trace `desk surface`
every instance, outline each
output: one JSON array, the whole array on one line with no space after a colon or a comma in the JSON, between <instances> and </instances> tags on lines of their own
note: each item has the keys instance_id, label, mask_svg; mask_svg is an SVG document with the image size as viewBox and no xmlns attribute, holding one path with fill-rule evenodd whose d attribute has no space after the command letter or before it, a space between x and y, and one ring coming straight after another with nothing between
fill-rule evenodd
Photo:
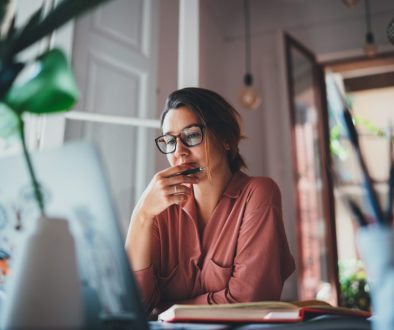
<instances>
[{"instance_id":1,"label":"desk surface","mask_svg":"<svg viewBox=\"0 0 394 330\"><path fill-rule=\"evenodd\" d=\"M263 329L286 330L314 330L318 329L325 330L339 329L358 330L372 330L370 319L364 319L345 316L323 315L325 316L320 316L308 321L297 323L267 324L260 323L256 324L214 324L192 323L170 323L155 321L149 322L151 330L160 330L164 329L169 330L217 330L227 329L236 330L256 330Z\"/></svg>"}]
</instances>

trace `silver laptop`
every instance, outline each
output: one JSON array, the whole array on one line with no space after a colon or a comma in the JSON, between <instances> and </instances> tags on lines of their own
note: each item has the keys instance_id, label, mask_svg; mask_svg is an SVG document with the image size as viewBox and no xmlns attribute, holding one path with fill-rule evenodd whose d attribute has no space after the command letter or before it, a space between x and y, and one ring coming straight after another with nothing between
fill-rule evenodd
<instances>
[{"instance_id":1,"label":"silver laptop","mask_svg":"<svg viewBox=\"0 0 394 330\"><path fill-rule=\"evenodd\" d=\"M80 142L68 144L59 149L35 153L32 158L47 206L47 215L67 218L77 247L77 256L82 286L86 328L92 329L119 328L148 329L148 324L145 318L136 287L124 248L104 172L98 154L93 146L87 143ZM38 217L38 209L33 199L34 195L24 160L19 157L0 158L0 249L3 259L7 258L11 269L10 275L3 276L1 281L3 296L8 296L5 286L8 277L12 276L13 255L17 250L20 239L29 229L33 220Z\"/></svg>"}]
</instances>

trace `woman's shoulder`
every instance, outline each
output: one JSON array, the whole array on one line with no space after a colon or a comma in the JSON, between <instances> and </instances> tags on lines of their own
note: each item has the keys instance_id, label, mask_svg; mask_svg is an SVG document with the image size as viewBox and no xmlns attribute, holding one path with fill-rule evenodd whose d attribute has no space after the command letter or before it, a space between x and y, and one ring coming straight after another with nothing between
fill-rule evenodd
<instances>
[{"instance_id":1,"label":"woman's shoulder","mask_svg":"<svg viewBox=\"0 0 394 330\"><path fill-rule=\"evenodd\" d=\"M271 189L279 189L277 184L272 178L264 176L250 176L249 185L251 185L253 187L260 187Z\"/></svg>"},{"instance_id":2,"label":"woman's shoulder","mask_svg":"<svg viewBox=\"0 0 394 330\"><path fill-rule=\"evenodd\" d=\"M275 193L280 191L279 187L277 184L272 178L263 176L250 176L249 179L247 186L245 188L252 190L258 191L260 192Z\"/></svg>"},{"instance_id":3,"label":"woman's shoulder","mask_svg":"<svg viewBox=\"0 0 394 330\"><path fill-rule=\"evenodd\" d=\"M280 202L280 190L278 185L273 179L269 177L259 176L251 176L248 183L245 187L244 193L248 196L248 199L258 200L260 204L261 203L275 203Z\"/></svg>"}]
</instances>

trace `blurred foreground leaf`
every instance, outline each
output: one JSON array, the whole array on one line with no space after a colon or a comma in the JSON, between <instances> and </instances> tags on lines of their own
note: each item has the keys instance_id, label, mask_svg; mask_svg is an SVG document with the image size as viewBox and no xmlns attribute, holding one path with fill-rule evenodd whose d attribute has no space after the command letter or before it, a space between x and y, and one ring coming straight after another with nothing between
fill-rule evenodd
<instances>
[{"instance_id":1,"label":"blurred foreground leaf","mask_svg":"<svg viewBox=\"0 0 394 330\"><path fill-rule=\"evenodd\" d=\"M75 104L79 97L79 93L75 82L73 73L63 52L58 49L52 49L39 58L37 61L25 67L15 81L12 87L5 97L4 102L11 108L18 113L25 111L38 114L49 113L68 110Z\"/></svg>"}]
</instances>

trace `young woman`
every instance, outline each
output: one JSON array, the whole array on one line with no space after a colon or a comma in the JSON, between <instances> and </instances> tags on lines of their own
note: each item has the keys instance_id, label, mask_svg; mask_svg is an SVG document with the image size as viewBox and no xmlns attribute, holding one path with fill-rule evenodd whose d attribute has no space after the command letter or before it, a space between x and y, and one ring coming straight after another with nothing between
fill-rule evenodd
<instances>
[{"instance_id":1,"label":"young woman","mask_svg":"<svg viewBox=\"0 0 394 330\"><path fill-rule=\"evenodd\" d=\"M246 166L238 148L241 137L238 112L219 95L212 91L200 88L186 88L174 92L168 97L161 119L163 135L155 139L158 150L166 155L171 166L155 175L140 199L133 212L126 242L126 247L148 314L156 307L160 311L175 303L206 304L232 303L265 300L279 300L284 282L295 269L293 258L289 250L282 219L280 190L274 181L265 177L250 177L239 170ZM182 171L194 168L204 169L196 174L182 175Z\"/></svg>"}]
</instances>

